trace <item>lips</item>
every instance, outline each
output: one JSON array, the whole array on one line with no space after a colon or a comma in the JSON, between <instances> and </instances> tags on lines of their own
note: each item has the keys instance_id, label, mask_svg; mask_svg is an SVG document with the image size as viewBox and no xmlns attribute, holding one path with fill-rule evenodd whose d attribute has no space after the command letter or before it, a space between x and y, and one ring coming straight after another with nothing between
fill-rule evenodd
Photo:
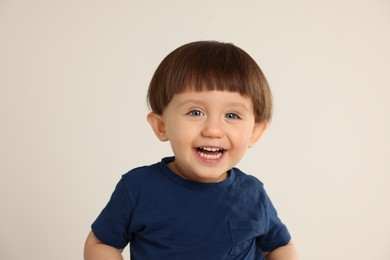
<instances>
[{"instance_id":1,"label":"lips","mask_svg":"<svg viewBox=\"0 0 390 260\"><path fill-rule=\"evenodd\" d=\"M214 160L218 159L223 155L224 151L224 149L215 147L198 147L197 149L196 147L197 153L201 158Z\"/></svg>"}]
</instances>

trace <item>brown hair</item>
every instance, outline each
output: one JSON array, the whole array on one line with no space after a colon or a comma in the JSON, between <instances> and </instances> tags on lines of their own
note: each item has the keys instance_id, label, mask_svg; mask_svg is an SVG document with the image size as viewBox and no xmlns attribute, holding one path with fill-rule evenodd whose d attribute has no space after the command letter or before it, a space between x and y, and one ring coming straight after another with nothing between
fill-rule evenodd
<instances>
[{"instance_id":1,"label":"brown hair","mask_svg":"<svg viewBox=\"0 0 390 260\"><path fill-rule=\"evenodd\" d=\"M270 121L272 112L272 95L267 81L261 70L255 61L244 51L238 47L230 43L224 43L212 41L200 41L186 44L178 48L165 57L156 70L151 80L147 96L149 105L153 112L160 115L171 100L174 95L190 90L198 91L211 90L220 90L224 91L237 92L246 97L250 97L253 103L255 118L256 122Z\"/></svg>"}]
</instances>

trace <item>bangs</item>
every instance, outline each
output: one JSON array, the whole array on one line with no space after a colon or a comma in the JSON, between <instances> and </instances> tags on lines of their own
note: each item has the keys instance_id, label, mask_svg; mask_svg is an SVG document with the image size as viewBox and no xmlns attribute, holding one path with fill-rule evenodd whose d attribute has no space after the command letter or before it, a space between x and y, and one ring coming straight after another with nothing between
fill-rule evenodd
<instances>
[{"instance_id":1,"label":"bangs","mask_svg":"<svg viewBox=\"0 0 390 260\"><path fill-rule=\"evenodd\" d=\"M174 81L170 84L172 93L175 94L190 90L196 91L217 90L233 92L237 92L245 96L250 95L248 86L252 80L250 77L254 61L245 57L234 48L229 45L217 46L212 46L212 45L200 50L194 50L180 60L176 66L179 68L173 76Z\"/></svg>"}]
</instances>

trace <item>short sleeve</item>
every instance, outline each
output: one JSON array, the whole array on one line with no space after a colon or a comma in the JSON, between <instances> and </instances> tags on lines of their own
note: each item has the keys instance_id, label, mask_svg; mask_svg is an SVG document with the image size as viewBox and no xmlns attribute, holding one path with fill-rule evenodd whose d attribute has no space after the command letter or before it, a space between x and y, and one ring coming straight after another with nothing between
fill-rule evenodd
<instances>
[{"instance_id":1,"label":"short sleeve","mask_svg":"<svg viewBox=\"0 0 390 260\"><path fill-rule=\"evenodd\" d=\"M102 211L98 217L92 225L92 230L97 238L105 244L112 246L119 249L125 248L131 239L130 228L131 217L133 210L132 204L126 187L124 178L122 178L117 185L108 203Z\"/></svg>"},{"instance_id":2,"label":"short sleeve","mask_svg":"<svg viewBox=\"0 0 390 260\"><path fill-rule=\"evenodd\" d=\"M264 190L264 202L266 209L266 213L268 220L268 227L266 233L262 236L258 238L257 242L264 253L265 252L272 251L279 247L286 245L290 242L291 238L290 234L287 228L281 221L278 216L277 212L266 192Z\"/></svg>"}]
</instances>

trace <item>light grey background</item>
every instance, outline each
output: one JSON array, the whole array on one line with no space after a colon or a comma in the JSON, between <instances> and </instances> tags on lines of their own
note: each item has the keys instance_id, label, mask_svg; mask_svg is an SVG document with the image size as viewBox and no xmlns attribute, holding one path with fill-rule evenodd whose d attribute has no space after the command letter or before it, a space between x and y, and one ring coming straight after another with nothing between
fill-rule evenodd
<instances>
[{"instance_id":1,"label":"light grey background","mask_svg":"<svg viewBox=\"0 0 390 260\"><path fill-rule=\"evenodd\" d=\"M357 1L338 0L322 1L205 1L147 1L57 0L14 1L0 0L0 7L0 226L0 259L55 259L59 260L82 259L83 244L91 224L107 201L121 174L136 166L153 163L171 154L169 144L158 142L145 120L147 109L145 98L148 84L153 72L163 57L179 45L196 40L216 40L234 43L248 52L259 64L270 82L275 102L274 118L268 130L256 147L251 149L239 167L263 181L283 220L289 227L302 259L313 260L344 259L390 259L390 176L390 79L390 2L385 0Z\"/></svg>"}]
</instances>

